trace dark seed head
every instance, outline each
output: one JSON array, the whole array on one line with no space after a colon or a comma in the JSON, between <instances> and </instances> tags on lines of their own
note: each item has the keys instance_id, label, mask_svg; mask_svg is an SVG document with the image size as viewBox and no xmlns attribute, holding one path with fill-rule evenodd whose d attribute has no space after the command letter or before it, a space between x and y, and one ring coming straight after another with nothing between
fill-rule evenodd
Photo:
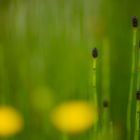
<instances>
[{"instance_id":1,"label":"dark seed head","mask_svg":"<svg viewBox=\"0 0 140 140\"><path fill-rule=\"evenodd\" d=\"M136 93L136 99L139 100L140 100L140 91L139 89Z\"/></svg>"},{"instance_id":2,"label":"dark seed head","mask_svg":"<svg viewBox=\"0 0 140 140\"><path fill-rule=\"evenodd\" d=\"M106 109L109 105L109 102L106 100L103 101L103 105Z\"/></svg>"},{"instance_id":3,"label":"dark seed head","mask_svg":"<svg viewBox=\"0 0 140 140\"><path fill-rule=\"evenodd\" d=\"M97 58L98 56L98 52L97 48L95 48L92 50L92 54L93 58Z\"/></svg>"},{"instance_id":4,"label":"dark seed head","mask_svg":"<svg viewBox=\"0 0 140 140\"><path fill-rule=\"evenodd\" d=\"M132 25L135 29L136 28L138 27L138 19L135 15L132 19Z\"/></svg>"}]
</instances>

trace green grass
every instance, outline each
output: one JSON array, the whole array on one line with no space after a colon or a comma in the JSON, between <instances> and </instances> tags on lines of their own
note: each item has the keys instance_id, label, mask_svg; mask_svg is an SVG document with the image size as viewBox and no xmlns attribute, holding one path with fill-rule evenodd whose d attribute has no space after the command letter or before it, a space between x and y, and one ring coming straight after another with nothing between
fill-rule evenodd
<instances>
[{"instance_id":1,"label":"green grass","mask_svg":"<svg viewBox=\"0 0 140 140\"><path fill-rule=\"evenodd\" d=\"M132 101L134 86L136 69L137 69L136 64L136 51L137 45L136 47L137 41L137 29L133 29L133 36L132 47L133 45L132 50L132 61L131 65L132 63L131 72L130 86L129 95L128 101L127 116L127 139L130 140L131 138L131 131L132 133L131 127L132 129L131 124L131 119L132 109L131 111L132 107Z\"/></svg>"},{"instance_id":2,"label":"green grass","mask_svg":"<svg viewBox=\"0 0 140 140\"><path fill-rule=\"evenodd\" d=\"M128 99L130 94L137 89L136 80L136 76L134 73L134 82L132 88L130 84L130 80L133 81L132 78L132 33L131 20L132 16L136 15L140 18L140 12L139 7L140 3L138 0L132 1L119 0L115 1L107 0L103 1L91 0L40 0L1 0L0 5L0 101L1 105L5 104L14 106L22 112L25 119L25 128L23 132L6 140L43 140L47 139L58 140L62 140L62 134L52 126L48 118L49 111L41 112L34 107L31 102L32 102L33 91L40 85L46 86L54 91L54 105L72 99L79 99L93 101L92 68L93 60L91 56L91 52L92 48L97 47L99 50L99 56L97 60L96 77L96 88L98 96L99 115L99 133L102 129L102 118L105 114L102 105L104 98L109 100L109 111L108 115L110 131L109 130L110 140L126 140L128 135L133 140L135 133L136 126L134 122L138 123L135 104L136 104L135 96L131 96L131 113L128 105ZM68 140L86 140L91 137L92 127L90 130L81 134L72 136L73 135L68 136ZM131 132L127 132L130 123L131 125ZM137 38L139 38L140 31L138 29ZM125 121L127 117L129 118L128 122ZM129 110L129 115L127 116L127 110Z\"/></svg>"},{"instance_id":3,"label":"green grass","mask_svg":"<svg viewBox=\"0 0 140 140\"><path fill-rule=\"evenodd\" d=\"M140 122L139 124L140 120L140 113L139 115L140 111L140 102L138 97L136 94L136 110L135 125L135 130L134 139L137 140L138 140L140 136L139 137L140 126ZM137 93L139 91L140 87L140 80L139 82L140 78L139 80L140 76L139 72L140 64L140 52L138 49L138 62L137 66L138 64L137 77L137 91L138 89Z\"/></svg>"}]
</instances>

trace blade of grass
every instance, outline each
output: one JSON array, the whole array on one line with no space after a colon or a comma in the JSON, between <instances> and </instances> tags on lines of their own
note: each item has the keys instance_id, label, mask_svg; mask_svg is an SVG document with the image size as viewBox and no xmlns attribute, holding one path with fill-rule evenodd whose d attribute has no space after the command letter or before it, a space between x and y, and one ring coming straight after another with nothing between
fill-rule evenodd
<instances>
[{"instance_id":1,"label":"blade of grass","mask_svg":"<svg viewBox=\"0 0 140 140\"><path fill-rule=\"evenodd\" d=\"M133 93L134 81L135 67L136 63L135 65L136 62L134 61L136 61L135 56L136 58L135 50L136 44L137 32L137 28L134 28L133 31L133 38L132 42L133 40L132 44L133 42L132 47L132 61L131 65L132 63L131 67L131 71L130 84L129 94L128 101L127 116L127 140L130 140L131 138L131 112L132 98Z\"/></svg>"},{"instance_id":2,"label":"blade of grass","mask_svg":"<svg viewBox=\"0 0 140 140\"><path fill-rule=\"evenodd\" d=\"M93 66L92 64L93 72L93 77L92 81L93 89L93 102L97 108L98 106L98 101L97 92L97 88L96 81L97 83L96 79L97 81L96 76L96 72L97 68L96 70L97 66L97 62L98 52L96 48L94 48L92 52L93 60ZM94 126L94 130L93 128L94 133L93 134L94 138L96 138L98 126L98 124L97 122Z\"/></svg>"},{"instance_id":3,"label":"blade of grass","mask_svg":"<svg viewBox=\"0 0 140 140\"><path fill-rule=\"evenodd\" d=\"M136 102L136 116L135 125L135 129L134 140L139 140L139 136L140 128L139 124L140 120L140 102L139 98Z\"/></svg>"},{"instance_id":4,"label":"blade of grass","mask_svg":"<svg viewBox=\"0 0 140 140\"><path fill-rule=\"evenodd\" d=\"M140 91L139 92L140 86L140 76L139 72L140 68L140 49L138 52L138 65L137 80L137 86L136 101L136 113L135 124L134 139L135 140L139 140L139 136L140 126L139 127L140 119L140 101L139 97Z\"/></svg>"},{"instance_id":5,"label":"blade of grass","mask_svg":"<svg viewBox=\"0 0 140 140\"><path fill-rule=\"evenodd\" d=\"M107 129L109 128L110 118L110 113L108 105L109 105L110 99L110 57L109 59L110 55L110 47L108 38L104 38L103 42L102 53L102 57L101 55L102 59L102 85L103 101L103 110L102 131L103 135L107 133Z\"/></svg>"}]
</instances>

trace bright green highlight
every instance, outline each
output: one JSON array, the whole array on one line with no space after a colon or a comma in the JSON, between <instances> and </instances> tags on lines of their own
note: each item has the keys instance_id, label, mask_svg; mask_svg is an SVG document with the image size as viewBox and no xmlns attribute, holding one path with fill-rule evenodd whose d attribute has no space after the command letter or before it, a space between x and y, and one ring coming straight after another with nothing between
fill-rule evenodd
<instances>
[{"instance_id":1,"label":"bright green highlight","mask_svg":"<svg viewBox=\"0 0 140 140\"><path fill-rule=\"evenodd\" d=\"M137 30L133 30L133 37L132 42L133 40L132 45L133 43L132 50L132 60L131 58L132 64L131 62L132 66L131 64L131 70L130 85L129 94L128 101L127 116L127 140L130 140L131 136L131 111L132 99L134 84L134 77L136 66L136 61L135 63L136 59L136 53L135 55L136 47L136 36Z\"/></svg>"}]
</instances>

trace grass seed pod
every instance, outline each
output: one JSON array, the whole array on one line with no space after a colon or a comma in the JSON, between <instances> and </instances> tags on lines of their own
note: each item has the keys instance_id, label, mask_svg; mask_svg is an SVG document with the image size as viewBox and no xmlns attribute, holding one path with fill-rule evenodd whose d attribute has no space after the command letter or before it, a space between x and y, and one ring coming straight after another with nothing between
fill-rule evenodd
<instances>
[{"instance_id":1,"label":"grass seed pod","mask_svg":"<svg viewBox=\"0 0 140 140\"><path fill-rule=\"evenodd\" d=\"M136 99L139 100L140 100L140 91L139 89L136 93Z\"/></svg>"},{"instance_id":2,"label":"grass seed pod","mask_svg":"<svg viewBox=\"0 0 140 140\"><path fill-rule=\"evenodd\" d=\"M98 52L97 48L95 48L92 50L92 54L93 58L97 58L98 56Z\"/></svg>"},{"instance_id":3,"label":"grass seed pod","mask_svg":"<svg viewBox=\"0 0 140 140\"><path fill-rule=\"evenodd\" d=\"M135 29L136 28L138 27L138 19L135 15L132 19L132 25Z\"/></svg>"},{"instance_id":4,"label":"grass seed pod","mask_svg":"<svg viewBox=\"0 0 140 140\"><path fill-rule=\"evenodd\" d=\"M103 107L106 108L109 106L109 102L106 100L104 100L103 103Z\"/></svg>"}]
</instances>

